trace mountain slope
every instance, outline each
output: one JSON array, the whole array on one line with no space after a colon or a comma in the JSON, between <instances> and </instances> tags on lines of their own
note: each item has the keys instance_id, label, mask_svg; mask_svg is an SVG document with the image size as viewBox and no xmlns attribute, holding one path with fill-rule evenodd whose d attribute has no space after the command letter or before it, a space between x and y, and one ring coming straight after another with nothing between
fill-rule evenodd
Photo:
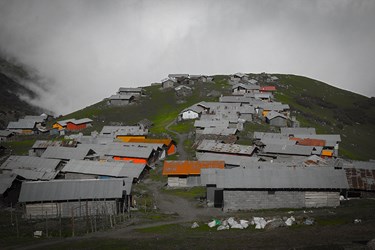
<instances>
[{"instance_id":1,"label":"mountain slope","mask_svg":"<svg viewBox=\"0 0 375 250\"><path fill-rule=\"evenodd\" d=\"M27 71L21 66L15 64L15 63L0 57L0 129L6 128L9 121L14 121L21 117L25 115L38 115L42 113L43 109L32 105L25 101L25 98L29 99L33 99L38 98L38 94L36 93L26 86L23 85L19 82L23 79L31 80Z\"/></svg>"},{"instance_id":2,"label":"mountain slope","mask_svg":"<svg viewBox=\"0 0 375 250\"><path fill-rule=\"evenodd\" d=\"M264 74L251 74L251 77L256 78L263 85L274 85L278 88L275 96L277 100L290 105L294 116L301 122L301 126L311 126L316 128L319 133L341 133L342 141L339 149L341 156L348 158L366 160L375 158L372 148L375 132L375 113L374 98L369 98L347 91L336 88L322 82L300 76L278 74L279 81L275 84L263 82ZM146 97L142 98L140 102L124 107L112 107L107 105L105 100L61 118L81 118L88 117L95 121L94 127L84 133L88 133L93 130L100 131L103 125L132 125L144 118L149 119L155 123L151 131L154 134L167 133L165 126L175 119L180 111L189 106L200 101L218 101L218 95L211 96L213 92L229 95L231 91L231 87L228 83L229 76L214 76L214 83L201 83L194 85L193 95L186 97L177 97L173 89L161 90L159 86L151 86L145 87ZM278 130L267 125L247 124L244 131L240 134L241 143L251 144L252 139L250 134L256 130L269 131ZM192 128L191 123L187 122L180 125L185 131Z\"/></svg>"}]
</instances>

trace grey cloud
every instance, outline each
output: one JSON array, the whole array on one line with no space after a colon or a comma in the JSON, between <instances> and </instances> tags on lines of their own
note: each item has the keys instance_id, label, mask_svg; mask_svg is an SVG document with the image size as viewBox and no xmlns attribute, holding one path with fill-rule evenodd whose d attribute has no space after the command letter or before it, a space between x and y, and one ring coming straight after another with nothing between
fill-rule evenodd
<instances>
[{"instance_id":1,"label":"grey cloud","mask_svg":"<svg viewBox=\"0 0 375 250\"><path fill-rule=\"evenodd\" d=\"M250 72L274 72L299 74L319 79L336 86L369 96L375 96L375 90L373 86L375 58L375 16L375 2L358 0L312 1L273 0L257 1L119 1L49 1L45 0L11 1L0 1L0 47L23 62L35 68L44 78L52 80L47 92L43 92L39 105L53 106L58 113L67 113L98 101L108 96L121 86L139 86L146 85L164 78L168 73L179 72L213 74L217 73Z\"/></svg>"}]
</instances>

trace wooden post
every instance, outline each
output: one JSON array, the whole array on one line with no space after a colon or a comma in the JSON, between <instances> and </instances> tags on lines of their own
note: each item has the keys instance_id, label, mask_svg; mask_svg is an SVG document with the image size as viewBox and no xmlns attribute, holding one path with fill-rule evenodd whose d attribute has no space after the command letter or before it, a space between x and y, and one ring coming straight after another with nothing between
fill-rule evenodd
<instances>
[{"instance_id":1,"label":"wooden post","mask_svg":"<svg viewBox=\"0 0 375 250\"><path fill-rule=\"evenodd\" d=\"M45 219L45 223L46 237L48 237L48 216L47 218L48 214L46 210Z\"/></svg>"},{"instance_id":2,"label":"wooden post","mask_svg":"<svg viewBox=\"0 0 375 250\"><path fill-rule=\"evenodd\" d=\"M17 213L16 211L15 216L16 228L17 234L17 238L19 238L19 234L18 219Z\"/></svg>"},{"instance_id":3,"label":"wooden post","mask_svg":"<svg viewBox=\"0 0 375 250\"><path fill-rule=\"evenodd\" d=\"M89 217L88 212L88 202L86 199L86 206L85 210L86 214L86 229L87 235L89 232L89 219L88 215Z\"/></svg>"},{"instance_id":4,"label":"wooden post","mask_svg":"<svg viewBox=\"0 0 375 250\"><path fill-rule=\"evenodd\" d=\"M62 226L61 213L61 209L60 207L59 218L59 233L60 239L62 236Z\"/></svg>"},{"instance_id":5,"label":"wooden post","mask_svg":"<svg viewBox=\"0 0 375 250\"><path fill-rule=\"evenodd\" d=\"M72 220L72 237L76 236L75 235L74 228L74 210L72 206L71 210Z\"/></svg>"}]
</instances>

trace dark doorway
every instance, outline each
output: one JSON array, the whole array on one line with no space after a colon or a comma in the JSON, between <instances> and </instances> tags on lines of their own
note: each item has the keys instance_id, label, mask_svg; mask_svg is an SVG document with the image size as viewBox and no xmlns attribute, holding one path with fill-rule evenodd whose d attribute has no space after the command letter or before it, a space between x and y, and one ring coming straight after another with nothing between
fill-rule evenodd
<instances>
[{"instance_id":1,"label":"dark doorway","mask_svg":"<svg viewBox=\"0 0 375 250\"><path fill-rule=\"evenodd\" d=\"M218 189L214 191L214 207L217 208L222 208L223 206L223 189Z\"/></svg>"}]
</instances>

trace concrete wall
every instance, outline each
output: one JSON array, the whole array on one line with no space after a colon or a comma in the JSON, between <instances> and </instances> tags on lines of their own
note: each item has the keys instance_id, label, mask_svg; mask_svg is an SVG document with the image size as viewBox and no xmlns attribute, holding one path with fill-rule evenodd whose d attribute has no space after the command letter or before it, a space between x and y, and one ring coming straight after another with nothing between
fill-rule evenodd
<instances>
[{"instance_id":1,"label":"concrete wall","mask_svg":"<svg viewBox=\"0 0 375 250\"><path fill-rule=\"evenodd\" d=\"M168 179L168 186L173 187L190 187L201 186L201 181L200 176L180 176L182 177L174 176L169 176Z\"/></svg>"},{"instance_id":2,"label":"concrete wall","mask_svg":"<svg viewBox=\"0 0 375 250\"><path fill-rule=\"evenodd\" d=\"M199 114L193 111L189 110L188 110L184 112L183 111L182 118L183 120L192 119L197 119L199 116Z\"/></svg>"},{"instance_id":3,"label":"concrete wall","mask_svg":"<svg viewBox=\"0 0 375 250\"><path fill-rule=\"evenodd\" d=\"M110 100L109 103L110 101L110 105L119 106L121 106L129 104L129 101L127 100Z\"/></svg>"},{"instance_id":4,"label":"concrete wall","mask_svg":"<svg viewBox=\"0 0 375 250\"><path fill-rule=\"evenodd\" d=\"M335 207L339 205L339 192L315 192L293 191L275 191L274 193L267 191L254 191L232 190L224 190L224 210L239 210L262 209L285 208L321 207Z\"/></svg>"},{"instance_id":5,"label":"concrete wall","mask_svg":"<svg viewBox=\"0 0 375 250\"><path fill-rule=\"evenodd\" d=\"M287 120L283 118L279 117L275 117L275 118L269 121L269 124L273 126L286 127L287 125Z\"/></svg>"}]
</instances>

